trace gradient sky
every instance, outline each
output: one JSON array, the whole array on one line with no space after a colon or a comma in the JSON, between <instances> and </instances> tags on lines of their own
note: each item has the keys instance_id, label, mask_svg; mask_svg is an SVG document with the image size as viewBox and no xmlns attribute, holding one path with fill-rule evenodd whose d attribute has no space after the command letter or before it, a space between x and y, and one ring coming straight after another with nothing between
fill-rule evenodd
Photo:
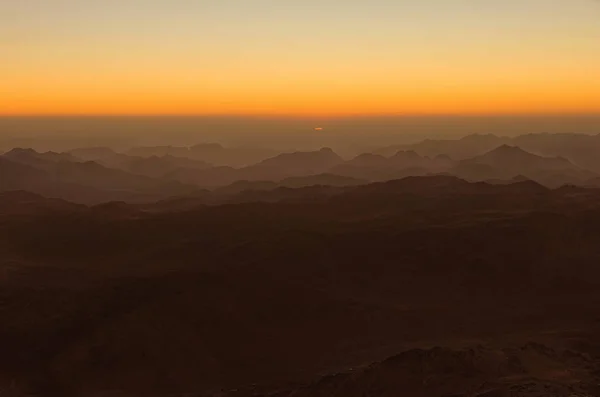
<instances>
[{"instance_id":1,"label":"gradient sky","mask_svg":"<svg viewBox=\"0 0 600 397\"><path fill-rule=\"evenodd\" d=\"M600 113L600 0L176 0L0 0L0 114L232 114L255 115L449 114L554 113Z\"/></svg>"}]
</instances>

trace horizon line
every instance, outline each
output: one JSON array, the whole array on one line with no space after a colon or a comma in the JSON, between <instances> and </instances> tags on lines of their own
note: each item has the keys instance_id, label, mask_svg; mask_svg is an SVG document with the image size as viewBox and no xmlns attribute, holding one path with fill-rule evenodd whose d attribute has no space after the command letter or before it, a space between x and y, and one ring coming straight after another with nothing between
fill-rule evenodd
<instances>
[{"instance_id":1,"label":"horizon line","mask_svg":"<svg viewBox=\"0 0 600 397\"><path fill-rule=\"evenodd\" d=\"M600 109L596 112L574 112L570 111L560 112L499 112L433 113L363 113L341 114L257 114L235 113L226 114L220 113L209 114L205 113L0 113L0 119L39 118L154 118L224 118L247 119L261 119L306 120L315 119L324 120L386 118L429 118L444 117L453 118L510 117L600 117Z\"/></svg>"}]
</instances>

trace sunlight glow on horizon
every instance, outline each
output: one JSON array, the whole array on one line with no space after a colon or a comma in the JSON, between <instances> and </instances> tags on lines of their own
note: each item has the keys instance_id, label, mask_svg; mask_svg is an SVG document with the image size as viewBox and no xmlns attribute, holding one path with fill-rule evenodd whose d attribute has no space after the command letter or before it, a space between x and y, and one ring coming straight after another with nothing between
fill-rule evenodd
<instances>
[{"instance_id":1,"label":"sunlight glow on horizon","mask_svg":"<svg viewBox=\"0 0 600 397\"><path fill-rule=\"evenodd\" d=\"M600 114L600 2L585 0L507 0L501 4L492 0L468 1L425 0L421 2L394 0L357 1L317 0L278 2L270 0L223 0L219 2L178 0L109 0L86 5L74 0L28 0L0 4L0 79L0 115L239 115L328 117L362 115Z\"/></svg>"}]
</instances>

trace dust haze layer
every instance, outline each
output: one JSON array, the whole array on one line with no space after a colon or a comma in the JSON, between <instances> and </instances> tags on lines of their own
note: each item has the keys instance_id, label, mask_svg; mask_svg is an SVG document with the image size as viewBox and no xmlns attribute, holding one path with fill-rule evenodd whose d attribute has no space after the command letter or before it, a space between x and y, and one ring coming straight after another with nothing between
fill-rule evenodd
<instances>
[{"instance_id":1,"label":"dust haze layer","mask_svg":"<svg viewBox=\"0 0 600 397\"><path fill-rule=\"evenodd\" d=\"M497 116L401 116L334 118L271 118L249 117L52 117L0 117L0 150L7 150L13 147L31 147L36 149L61 151L86 146L106 146L120 148L151 145L191 145L204 142L217 142L229 145L241 145L258 146L280 150L301 149L313 149L328 146L343 154L353 155L372 150L380 146L414 142L427 138L455 138L471 134L491 134L506 136L534 133L571 133L600 134L600 115L565 115ZM322 131L315 131L315 127L323 127Z\"/></svg>"}]
</instances>

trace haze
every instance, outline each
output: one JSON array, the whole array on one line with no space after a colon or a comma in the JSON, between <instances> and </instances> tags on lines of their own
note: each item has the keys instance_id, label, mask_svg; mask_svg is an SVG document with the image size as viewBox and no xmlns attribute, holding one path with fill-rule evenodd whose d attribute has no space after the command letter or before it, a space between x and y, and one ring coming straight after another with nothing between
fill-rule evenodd
<instances>
[{"instance_id":1,"label":"haze","mask_svg":"<svg viewBox=\"0 0 600 397\"><path fill-rule=\"evenodd\" d=\"M281 117L277 118L224 116L218 117L35 117L0 117L0 150L7 151L14 147L30 147L41 151L51 150L60 151L89 146L106 146L125 149L135 146L156 145L176 145L191 146L198 143L215 142L230 146L246 146L270 148L281 151L300 150L313 150L323 147L330 147L346 157L370 151L385 145L416 142L428 138L458 138L471 134L495 134L501 136L511 136L534 133L576 133L592 135L600 134L600 115L557 115L517 116L498 115L494 116L404 116L388 117L376 116L332 118ZM318 126L324 130L314 130Z\"/></svg>"}]
</instances>

